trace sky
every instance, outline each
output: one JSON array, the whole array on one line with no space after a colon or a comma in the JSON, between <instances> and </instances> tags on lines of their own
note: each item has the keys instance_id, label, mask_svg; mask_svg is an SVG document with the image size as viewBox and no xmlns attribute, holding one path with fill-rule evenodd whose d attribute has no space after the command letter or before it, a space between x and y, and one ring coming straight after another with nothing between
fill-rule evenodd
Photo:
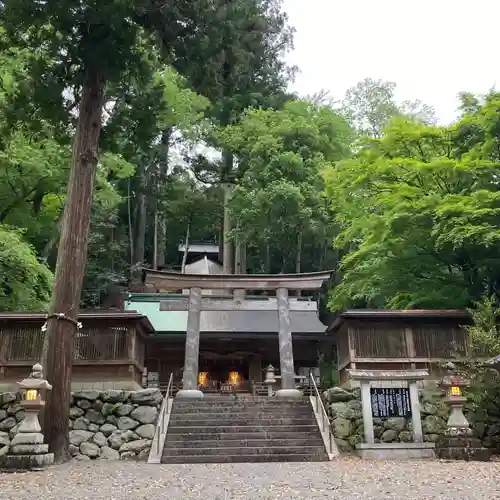
<instances>
[{"instance_id":1,"label":"sky","mask_svg":"<svg viewBox=\"0 0 500 500\"><path fill-rule=\"evenodd\" d=\"M500 2L495 0L380 0L283 0L283 9L288 13L290 24L295 27L295 50L287 56L288 62L298 66L300 71L291 87L305 97L326 89L332 98L340 100L347 89L367 77L396 82L398 100L418 99L434 107L439 121L443 124L451 123L456 117L458 104L457 95L462 91L484 94L493 87L500 87L500 63L498 57L498 21L500 17Z\"/></svg>"}]
</instances>

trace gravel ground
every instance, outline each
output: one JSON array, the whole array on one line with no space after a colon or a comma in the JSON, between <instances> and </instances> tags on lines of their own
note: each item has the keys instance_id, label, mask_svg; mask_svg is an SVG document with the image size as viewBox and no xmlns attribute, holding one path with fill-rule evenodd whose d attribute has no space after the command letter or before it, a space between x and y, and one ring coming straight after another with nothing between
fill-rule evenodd
<instances>
[{"instance_id":1,"label":"gravel ground","mask_svg":"<svg viewBox=\"0 0 500 500\"><path fill-rule=\"evenodd\" d=\"M285 499L289 500L330 499L346 500L369 499L377 500L388 499L421 500L428 499L451 500L500 499L500 463L474 463L426 461L380 462L363 461L353 458L343 458L337 461L326 463L252 464L184 465L151 465L126 462L75 462L40 472L17 474L0 474L0 499L61 500L112 500L116 499L173 500L268 500Z\"/></svg>"}]
</instances>

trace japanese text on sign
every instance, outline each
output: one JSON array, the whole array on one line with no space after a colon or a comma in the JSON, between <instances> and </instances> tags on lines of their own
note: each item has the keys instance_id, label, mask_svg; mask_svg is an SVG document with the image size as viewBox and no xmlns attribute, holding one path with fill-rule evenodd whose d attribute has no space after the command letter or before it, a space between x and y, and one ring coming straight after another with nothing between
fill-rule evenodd
<instances>
[{"instance_id":1,"label":"japanese text on sign","mask_svg":"<svg viewBox=\"0 0 500 500\"><path fill-rule=\"evenodd\" d=\"M375 388L371 388L370 391L371 395L372 413L373 417L377 418L384 417L411 417L411 407L409 389L407 388L385 388L381 389Z\"/></svg>"}]
</instances>

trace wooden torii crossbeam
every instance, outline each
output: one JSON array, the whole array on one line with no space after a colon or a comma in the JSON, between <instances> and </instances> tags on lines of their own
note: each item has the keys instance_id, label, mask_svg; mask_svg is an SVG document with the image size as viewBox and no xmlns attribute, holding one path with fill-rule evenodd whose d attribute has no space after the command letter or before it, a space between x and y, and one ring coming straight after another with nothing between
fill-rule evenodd
<instances>
[{"instance_id":1,"label":"wooden torii crossbeam","mask_svg":"<svg viewBox=\"0 0 500 500\"><path fill-rule=\"evenodd\" d=\"M161 271L143 268L143 280L146 285L152 285L159 289L166 289L171 288L175 289L190 288L232 290L276 290L283 288L290 290L318 290L332 277L332 271L328 271L294 274L256 274L252 275L240 274L213 275L195 274L186 274L177 272Z\"/></svg>"}]
</instances>

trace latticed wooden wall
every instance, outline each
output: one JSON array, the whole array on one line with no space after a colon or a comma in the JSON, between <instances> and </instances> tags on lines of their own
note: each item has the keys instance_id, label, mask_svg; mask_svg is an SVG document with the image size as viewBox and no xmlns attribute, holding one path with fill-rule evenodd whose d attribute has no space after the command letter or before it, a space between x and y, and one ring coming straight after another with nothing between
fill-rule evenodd
<instances>
[{"instance_id":1,"label":"latticed wooden wall","mask_svg":"<svg viewBox=\"0 0 500 500\"><path fill-rule=\"evenodd\" d=\"M125 326L101 326L84 328L79 331L75 340L74 360L100 360L104 361L111 360L129 359L129 346L130 338L128 334L129 328ZM31 362L37 362L41 356L45 333L37 326L0 327L0 342L2 358L6 361ZM144 343L139 341L135 343L133 356L137 360L144 360Z\"/></svg>"},{"instance_id":2,"label":"latticed wooden wall","mask_svg":"<svg viewBox=\"0 0 500 500\"><path fill-rule=\"evenodd\" d=\"M75 339L75 360L115 360L128 358L128 345L127 328L123 326L103 328L101 327L95 328L82 328Z\"/></svg>"},{"instance_id":3,"label":"latticed wooden wall","mask_svg":"<svg viewBox=\"0 0 500 500\"><path fill-rule=\"evenodd\" d=\"M446 325L446 328L441 325L438 324L434 325L419 325L412 328L413 332L413 339L416 357L451 358L466 355L468 350L468 338L467 333L464 329L457 326Z\"/></svg>"},{"instance_id":4,"label":"latticed wooden wall","mask_svg":"<svg viewBox=\"0 0 500 500\"><path fill-rule=\"evenodd\" d=\"M349 326L349 332L354 355L361 358L454 358L467 353L468 347L468 339L466 331L461 327L444 323L440 324L419 324L407 325L403 324L377 323L379 324Z\"/></svg>"},{"instance_id":5,"label":"latticed wooden wall","mask_svg":"<svg viewBox=\"0 0 500 500\"><path fill-rule=\"evenodd\" d=\"M0 335L1 343L4 347L4 360L34 362L40 360L44 339L44 332L42 332L40 327L32 326L5 328L0 327Z\"/></svg>"},{"instance_id":6,"label":"latticed wooden wall","mask_svg":"<svg viewBox=\"0 0 500 500\"><path fill-rule=\"evenodd\" d=\"M352 346L357 357L375 357L396 358L409 356L404 327L382 324L372 325L360 327L350 327L349 330L351 337Z\"/></svg>"}]
</instances>

